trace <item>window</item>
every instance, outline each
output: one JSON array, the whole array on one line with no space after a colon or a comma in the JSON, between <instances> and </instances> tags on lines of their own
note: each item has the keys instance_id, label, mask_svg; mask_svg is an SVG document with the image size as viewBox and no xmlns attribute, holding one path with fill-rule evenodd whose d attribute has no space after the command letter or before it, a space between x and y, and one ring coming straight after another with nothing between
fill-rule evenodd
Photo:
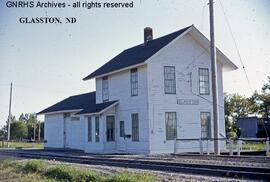
<instances>
[{"instance_id":1,"label":"window","mask_svg":"<svg viewBox=\"0 0 270 182\"><path fill-rule=\"evenodd\" d=\"M92 124L91 117L88 117L88 142L91 142L92 140Z\"/></svg>"},{"instance_id":2,"label":"window","mask_svg":"<svg viewBox=\"0 0 270 182\"><path fill-rule=\"evenodd\" d=\"M199 68L199 93L202 94L206 95L210 94L209 79L209 72L208 68Z\"/></svg>"},{"instance_id":3,"label":"window","mask_svg":"<svg viewBox=\"0 0 270 182\"><path fill-rule=\"evenodd\" d=\"M103 77L102 80L102 94L103 102L109 101L109 88L108 77L106 76L107 77Z\"/></svg>"},{"instance_id":4,"label":"window","mask_svg":"<svg viewBox=\"0 0 270 182\"><path fill-rule=\"evenodd\" d=\"M175 140L173 139L177 138L177 127L176 112L166 112L165 115L166 132L166 140Z\"/></svg>"},{"instance_id":5,"label":"window","mask_svg":"<svg viewBox=\"0 0 270 182\"><path fill-rule=\"evenodd\" d=\"M132 141L139 141L139 117L137 112L136 114L132 114L131 116L132 120Z\"/></svg>"},{"instance_id":6,"label":"window","mask_svg":"<svg viewBox=\"0 0 270 182\"><path fill-rule=\"evenodd\" d=\"M211 117L210 112L202 112L200 113L201 127L201 138L211 138Z\"/></svg>"},{"instance_id":7,"label":"window","mask_svg":"<svg viewBox=\"0 0 270 182\"><path fill-rule=\"evenodd\" d=\"M107 131L106 129L107 133L106 131L107 135L107 141L115 141L115 123L114 116L107 116L106 121Z\"/></svg>"},{"instance_id":8,"label":"window","mask_svg":"<svg viewBox=\"0 0 270 182\"><path fill-rule=\"evenodd\" d=\"M131 96L137 96L138 94L138 73L137 68L133 68L135 69L131 69L130 73L131 79Z\"/></svg>"},{"instance_id":9,"label":"window","mask_svg":"<svg viewBox=\"0 0 270 182\"><path fill-rule=\"evenodd\" d=\"M100 141L100 137L99 126L99 117L95 117L95 141L98 142Z\"/></svg>"},{"instance_id":10,"label":"window","mask_svg":"<svg viewBox=\"0 0 270 182\"><path fill-rule=\"evenodd\" d=\"M164 88L165 94L176 94L176 88L175 71L175 67L173 66L164 66Z\"/></svg>"},{"instance_id":11,"label":"window","mask_svg":"<svg viewBox=\"0 0 270 182\"><path fill-rule=\"evenodd\" d=\"M125 130L124 121L120 121L120 137L124 137L125 133Z\"/></svg>"}]
</instances>

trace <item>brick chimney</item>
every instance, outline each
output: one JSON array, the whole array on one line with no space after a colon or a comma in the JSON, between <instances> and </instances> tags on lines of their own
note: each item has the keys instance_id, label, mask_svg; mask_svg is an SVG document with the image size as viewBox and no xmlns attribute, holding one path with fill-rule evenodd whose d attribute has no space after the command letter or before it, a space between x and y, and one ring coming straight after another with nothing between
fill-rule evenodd
<instances>
[{"instance_id":1,"label":"brick chimney","mask_svg":"<svg viewBox=\"0 0 270 182\"><path fill-rule=\"evenodd\" d=\"M144 42L145 44L149 41L153 40L153 31L151 27L148 27L144 28Z\"/></svg>"}]
</instances>

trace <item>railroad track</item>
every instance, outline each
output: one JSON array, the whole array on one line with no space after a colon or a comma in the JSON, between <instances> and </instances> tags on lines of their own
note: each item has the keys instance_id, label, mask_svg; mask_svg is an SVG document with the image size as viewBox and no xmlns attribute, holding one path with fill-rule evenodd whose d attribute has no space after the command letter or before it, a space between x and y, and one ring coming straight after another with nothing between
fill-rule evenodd
<instances>
[{"instance_id":1,"label":"railroad track","mask_svg":"<svg viewBox=\"0 0 270 182\"><path fill-rule=\"evenodd\" d=\"M129 168L150 170L171 172L172 173L182 173L208 176L227 177L241 179L250 179L265 180L270 181L270 168L252 167L241 167L220 165L198 164L181 163L172 161L153 160L131 159L125 159L109 158L105 158L101 156L85 157L80 156L68 155L62 156L64 155L46 153L42 152L24 151L0 151L0 153L8 155L16 156L25 158L53 160L65 162L84 164L95 165L105 165L115 167L124 167Z\"/></svg>"}]
</instances>

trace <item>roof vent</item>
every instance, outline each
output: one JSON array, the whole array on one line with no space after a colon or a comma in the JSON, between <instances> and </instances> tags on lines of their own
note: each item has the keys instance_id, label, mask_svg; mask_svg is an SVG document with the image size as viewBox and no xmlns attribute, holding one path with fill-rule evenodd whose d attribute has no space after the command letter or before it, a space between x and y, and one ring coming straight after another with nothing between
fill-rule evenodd
<instances>
[{"instance_id":1,"label":"roof vent","mask_svg":"<svg viewBox=\"0 0 270 182\"><path fill-rule=\"evenodd\" d=\"M149 41L153 40L153 29L151 27L148 27L144 28L144 42L145 44Z\"/></svg>"}]
</instances>

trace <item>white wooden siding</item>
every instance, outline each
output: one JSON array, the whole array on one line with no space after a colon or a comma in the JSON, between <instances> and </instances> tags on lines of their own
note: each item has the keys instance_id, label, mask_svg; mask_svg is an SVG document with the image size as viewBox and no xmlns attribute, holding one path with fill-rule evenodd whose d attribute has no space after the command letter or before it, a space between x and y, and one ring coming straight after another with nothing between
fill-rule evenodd
<instances>
[{"instance_id":1,"label":"white wooden siding","mask_svg":"<svg viewBox=\"0 0 270 182\"><path fill-rule=\"evenodd\" d=\"M165 124L165 112L177 112L177 120L178 138L201 138L200 112L211 112L211 119L212 133L213 131L212 95L211 91L209 95L199 95L199 83L198 72L199 68L209 68L209 75L211 75L210 56L207 51L200 46L189 34L177 40L159 53L152 57L148 64L148 89L149 95L148 99L149 105L149 118L150 128L149 132L150 136L150 149L151 153L169 153L174 151L174 141L166 141ZM176 94L164 94L164 66L175 66L176 72ZM221 65L218 63L218 92L219 100L221 100L220 105L224 104L221 98L223 98ZM177 105L177 99L194 99L199 101L199 105ZM194 150L192 151L199 151L198 142L188 142L181 144L184 152L188 146ZM224 130L224 119L220 122L220 128ZM220 118L224 118L224 113L220 110ZM192 74L192 78L190 81L190 72ZM211 76L210 78L210 91L211 89ZM191 86L191 82L192 80L192 88Z\"/></svg>"}]
</instances>

